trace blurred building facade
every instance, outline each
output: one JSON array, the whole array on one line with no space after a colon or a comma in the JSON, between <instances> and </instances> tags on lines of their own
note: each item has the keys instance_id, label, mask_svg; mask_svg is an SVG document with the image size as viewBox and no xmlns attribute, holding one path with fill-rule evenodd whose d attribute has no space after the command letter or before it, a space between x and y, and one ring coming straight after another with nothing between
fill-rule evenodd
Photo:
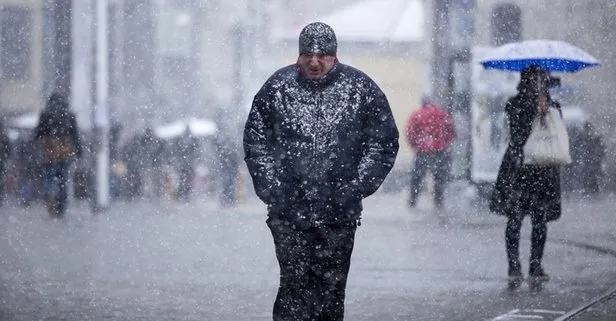
<instances>
[{"instance_id":1,"label":"blurred building facade","mask_svg":"<svg viewBox=\"0 0 616 321\"><path fill-rule=\"evenodd\" d=\"M263 71L269 60L270 45L267 37L273 1L250 0L241 2L213 0L206 1L192 0L149 0L149 7L143 5L135 11L142 15L149 12L150 19L146 17L139 19L125 17L124 28L136 30L150 30L149 32L135 31L133 38L124 40L125 47L130 41L136 48L132 54L126 47L123 53L123 65L133 69L135 79L124 80L141 87L145 101L145 109L137 112L141 119L148 119L154 124L190 116L214 118L224 110L228 121L240 122L248 111L251 89L265 77ZM127 93L140 92L126 83L122 88ZM130 104L134 108L144 104L144 99ZM143 24L129 26L130 22ZM124 0L125 6L130 1Z\"/></svg>"},{"instance_id":2,"label":"blurred building facade","mask_svg":"<svg viewBox=\"0 0 616 321\"><path fill-rule=\"evenodd\" d=\"M186 115L207 116L214 114L217 107L247 111L248 94L264 76L259 76L266 67L270 50L268 32L273 1L245 1L239 2L212 0L207 1L187 0L108 0L109 83L111 117L137 125L155 123ZM94 36L94 17L95 0L0 0L0 73L0 115L12 115L38 111L44 106L44 98L53 90L59 90L70 96L73 82L90 84L78 87L91 98L78 97L73 103L81 105L91 105L93 101L94 58L96 47ZM85 117L89 117L91 106L83 106ZM70 13L81 17L75 20Z\"/></svg>"},{"instance_id":3,"label":"blurred building facade","mask_svg":"<svg viewBox=\"0 0 616 321\"><path fill-rule=\"evenodd\" d=\"M41 104L41 93L43 89L43 36L44 17L43 2L39 0L1 0L0 5L0 116L6 116L39 109Z\"/></svg>"},{"instance_id":4,"label":"blurred building facade","mask_svg":"<svg viewBox=\"0 0 616 321\"><path fill-rule=\"evenodd\" d=\"M237 130L243 125L251 104L252 98L259 88L271 73L276 59L273 55L277 52L269 36L274 23L273 19L278 0L249 0L245 1L220 1L210 4L204 27L201 34L201 62L203 73L201 78L204 90L208 97L203 108L215 111L218 122L228 122L223 126Z\"/></svg>"},{"instance_id":5,"label":"blurred building facade","mask_svg":"<svg viewBox=\"0 0 616 321\"><path fill-rule=\"evenodd\" d=\"M281 25L296 30L308 21L317 20L369 0L351 0L306 2L297 0L206 1L188 0L109 0L110 50L110 106L113 117L129 122L158 122L187 114L209 117L224 109L239 123L248 109L251 97L269 74L284 63L293 63L297 43L281 44L271 37L271 29ZM602 60L602 66L563 77L563 83L575 85L582 106L590 112L602 132L616 145L615 111L616 97L609 92L616 84L616 50L612 50L616 39L616 2L609 0L555 0L546 2L515 0L476 0L474 33L476 45L496 45L514 39L548 38L570 41ZM77 57L73 42L85 40L75 36L76 20L71 17L71 9L88 1L88 8L94 8L94 0L0 0L0 116L41 110L44 100L51 90L70 91L72 81L83 82L91 81L94 68L79 63L91 61L83 57L96 48L92 44ZM402 124L407 113L418 104L421 92L429 91L429 66L432 58L430 28L426 27L427 33L422 44L410 44L387 53L386 45L342 47L341 54L346 61L367 71L383 84L394 106L398 123ZM499 21L504 5L519 11L519 35L506 30L516 29L515 23ZM445 0L424 0L425 24L431 26L431 10L435 2ZM78 102L84 114L90 109L91 99ZM88 70L81 78L73 76L84 69ZM499 32L504 34L499 41L494 34ZM406 1L394 1L402 6Z\"/></svg>"}]
</instances>

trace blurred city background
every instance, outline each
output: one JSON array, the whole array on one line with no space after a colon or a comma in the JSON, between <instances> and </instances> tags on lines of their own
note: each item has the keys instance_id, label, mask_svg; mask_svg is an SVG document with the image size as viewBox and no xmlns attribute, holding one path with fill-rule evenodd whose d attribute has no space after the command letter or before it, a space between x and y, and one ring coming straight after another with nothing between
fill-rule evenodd
<instances>
[{"instance_id":1,"label":"blurred city background","mask_svg":"<svg viewBox=\"0 0 616 321\"><path fill-rule=\"evenodd\" d=\"M388 97L401 131L410 112L418 107L422 96L430 94L454 113L459 132L452 174L458 180L472 180L472 130L471 109L484 98L495 100L482 87L475 55L485 48L525 39L548 39L569 41L592 54L602 63L601 67L563 76L557 97L564 105L575 107L581 120L591 122L605 141L607 154L602 164L602 188L615 188L616 99L611 90L616 87L616 3L611 0L549 0L545 1L499 0L326 0L310 1L288 0L0 0L0 117L16 146L29 135L50 94L56 90L67 96L92 155L102 151L101 145L109 146L110 171L123 175L130 171L130 157L138 150L131 144L152 134L162 145L174 147L186 127L200 137L195 175L207 183L227 161L220 159L220 145L226 145L238 167L239 197L244 197L251 188L242 167L241 130L253 96L267 77L278 68L296 62L298 32L310 21L325 21L337 31L340 60L365 71L376 80ZM395 171L407 172L413 154L404 140ZM406 186L406 175L394 175L383 189ZM16 178L19 174L7 175L8 187ZM106 168L88 164L87 157L83 168ZM83 180L92 180L92 173L83 173ZM13 148L12 157L17 160L18 148ZM504 95L512 88L496 91ZM172 149L169 158L178 157Z\"/></svg>"},{"instance_id":2,"label":"blurred city background","mask_svg":"<svg viewBox=\"0 0 616 321\"><path fill-rule=\"evenodd\" d=\"M358 231L347 294L347 318L354 320L553 320L570 320L566 311L587 311L579 320L615 320L616 238L614 233L616 173L616 4L614 0L37 0L0 0L0 134L0 169L0 320L271 320L271 307L279 277L270 231L264 223L266 206L256 198L243 160L242 131L255 92L275 70L297 62L299 30L311 21L324 21L337 32L339 60L367 72L386 93L400 131L400 150L394 169L376 195L363 201L362 229ZM561 80L550 92L562 105L571 144L572 164L563 166L563 216L550 227L545 263L553 279L541 290L506 291L504 219L489 213L486 202L509 137L503 114L505 99L515 94L519 73L484 69L478 61L495 46L530 39L565 40L599 59L601 65L574 73L551 74ZM432 207L430 193L423 193L415 208L409 208L408 199L413 154L404 134L408 117L428 97L452 112L458 135L452 147L451 177L443 212ZM66 97L77 118L84 154L70 164L70 203L66 219L58 220L45 196L43 152L33 133L52 93ZM530 229L522 233L522 248L529 249ZM425 191L435 190L428 177Z\"/></svg>"}]
</instances>

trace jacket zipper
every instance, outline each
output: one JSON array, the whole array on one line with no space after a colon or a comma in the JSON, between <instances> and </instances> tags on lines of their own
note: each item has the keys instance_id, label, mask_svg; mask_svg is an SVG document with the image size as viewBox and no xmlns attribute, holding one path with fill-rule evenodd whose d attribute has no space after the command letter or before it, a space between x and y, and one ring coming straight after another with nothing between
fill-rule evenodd
<instances>
[{"instance_id":1,"label":"jacket zipper","mask_svg":"<svg viewBox=\"0 0 616 321\"><path fill-rule=\"evenodd\" d=\"M315 130L313 138L313 160L315 160L318 155L319 136L319 132L318 127L323 118L322 115L321 105L322 105L322 93L317 93L316 101L315 118L315 125L317 130ZM314 205L310 203L309 220L312 226L318 224L317 221L318 215L315 211Z\"/></svg>"},{"instance_id":2,"label":"jacket zipper","mask_svg":"<svg viewBox=\"0 0 616 321\"><path fill-rule=\"evenodd\" d=\"M319 124L322 120L322 109L321 111L322 96L319 92L317 95L316 102L316 108L315 112L316 124ZM319 133L318 129L314 134L313 141L313 157L316 157L318 153Z\"/></svg>"}]
</instances>

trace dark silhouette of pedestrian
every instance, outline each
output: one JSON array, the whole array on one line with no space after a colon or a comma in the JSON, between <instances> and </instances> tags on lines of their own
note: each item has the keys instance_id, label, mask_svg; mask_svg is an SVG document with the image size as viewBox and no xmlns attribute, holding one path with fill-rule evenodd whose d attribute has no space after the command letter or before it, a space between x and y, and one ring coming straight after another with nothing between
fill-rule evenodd
<instances>
[{"instance_id":1,"label":"dark silhouette of pedestrian","mask_svg":"<svg viewBox=\"0 0 616 321\"><path fill-rule=\"evenodd\" d=\"M143 185L141 186L147 188L148 196L152 198L159 199L161 198L164 192L164 177L163 166L165 163L165 147L164 143L160 138L156 136L152 127L147 126L140 137L139 142L138 156L140 169L140 175Z\"/></svg>"},{"instance_id":2,"label":"dark silhouette of pedestrian","mask_svg":"<svg viewBox=\"0 0 616 321\"><path fill-rule=\"evenodd\" d=\"M561 214L560 166L540 166L523 164L523 147L531 132L531 124L538 115L547 113L549 108L556 108L560 113L560 104L556 101L551 99L549 91L550 76L547 72L537 67L531 66L522 72L521 79L518 86L518 94L508 100L505 109L509 119L510 129L510 141L500 166L490 202L490 210L498 214L506 215L508 219L505 233L506 249L508 264L509 285L512 289L519 287L523 279L522 269L519 254L520 235L523 218L528 215L531 219L532 226L531 243L531 252L529 266L529 281L531 285L537 285L550 279L543 267L542 262L547 236L547 222L557 220Z\"/></svg>"},{"instance_id":3,"label":"dark silhouette of pedestrian","mask_svg":"<svg viewBox=\"0 0 616 321\"><path fill-rule=\"evenodd\" d=\"M221 119L219 132L214 139L214 148L216 155L218 158L218 170L216 174L220 179L220 185L221 189L219 197L219 203L223 206L233 206L237 204L238 200L238 187L239 169L241 158L238 144L233 136L228 131L230 130L225 126L221 124L225 121Z\"/></svg>"},{"instance_id":4,"label":"dark silhouette of pedestrian","mask_svg":"<svg viewBox=\"0 0 616 321\"><path fill-rule=\"evenodd\" d=\"M178 143L177 158L177 165L179 177L177 196L179 201L188 202L191 198L194 182L194 166L199 154L200 148L199 140L187 129L185 133L180 139Z\"/></svg>"},{"instance_id":5,"label":"dark silhouette of pedestrian","mask_svg":"<svg viewBox=\"0 0 616 321\"><path fill-rule=\"evenodd\" d=\"M583 136L585 140L586 152L585 158L584 174L582 177L584 183L584 187L587 193L591 195L597 195L600 191L600 178L603 174L602 164L606 154L606 148L603 139L595 130L590 122L586 122L583 127Z\"/></svg>"},{"instance_id":6,"label":"dark silhouette of pedestrian","mask_svg":"<svg viewBox=\"0 0 616 321\"><path fill-rule=\"evenodd\" d=\"M67 207L68 197L67 188L69 167L75 157L81 157L82 151L81 143L76 118L73 112L70 111L68 102L64 96L58 93L53 93L49 98L46 104L45 108L40 117L38 125L35 130L35 138L41 142L44 162L43 166L44 192L48 209L52 215L59 217L64 215Z\"/></svg>"},{"instance_id":7,"label":"dark silhouette of pedestrian","mask_svg":"<svg viewBox=\"0 0 616 321\"><path fill-rule=\"evenodd\" d=\"M3 205L5 198L5 184L6 168L6 164L8 161L10 156L11 146L10 140L6 131L5 130L3 122L0 119L0 206Z\"/></svg>"}]
</instances>

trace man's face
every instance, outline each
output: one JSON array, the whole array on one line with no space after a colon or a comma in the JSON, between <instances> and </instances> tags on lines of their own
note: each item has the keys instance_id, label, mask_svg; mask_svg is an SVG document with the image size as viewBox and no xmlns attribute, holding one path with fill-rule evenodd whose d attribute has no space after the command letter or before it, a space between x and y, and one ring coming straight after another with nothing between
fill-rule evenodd
<instances>
[{"instance_id":1,"label":"man's face","mask_svg":"<svg viewBox=\"0 0 616 321\"><path fill-rule=\"evenodd\" d=\"M297 63L303 74L307 79L314 80L318 80L322 78L332 69L334 65L336 60L336 56L324 55L301 54L298 59Z\"/></svg>"}]
</instances>

